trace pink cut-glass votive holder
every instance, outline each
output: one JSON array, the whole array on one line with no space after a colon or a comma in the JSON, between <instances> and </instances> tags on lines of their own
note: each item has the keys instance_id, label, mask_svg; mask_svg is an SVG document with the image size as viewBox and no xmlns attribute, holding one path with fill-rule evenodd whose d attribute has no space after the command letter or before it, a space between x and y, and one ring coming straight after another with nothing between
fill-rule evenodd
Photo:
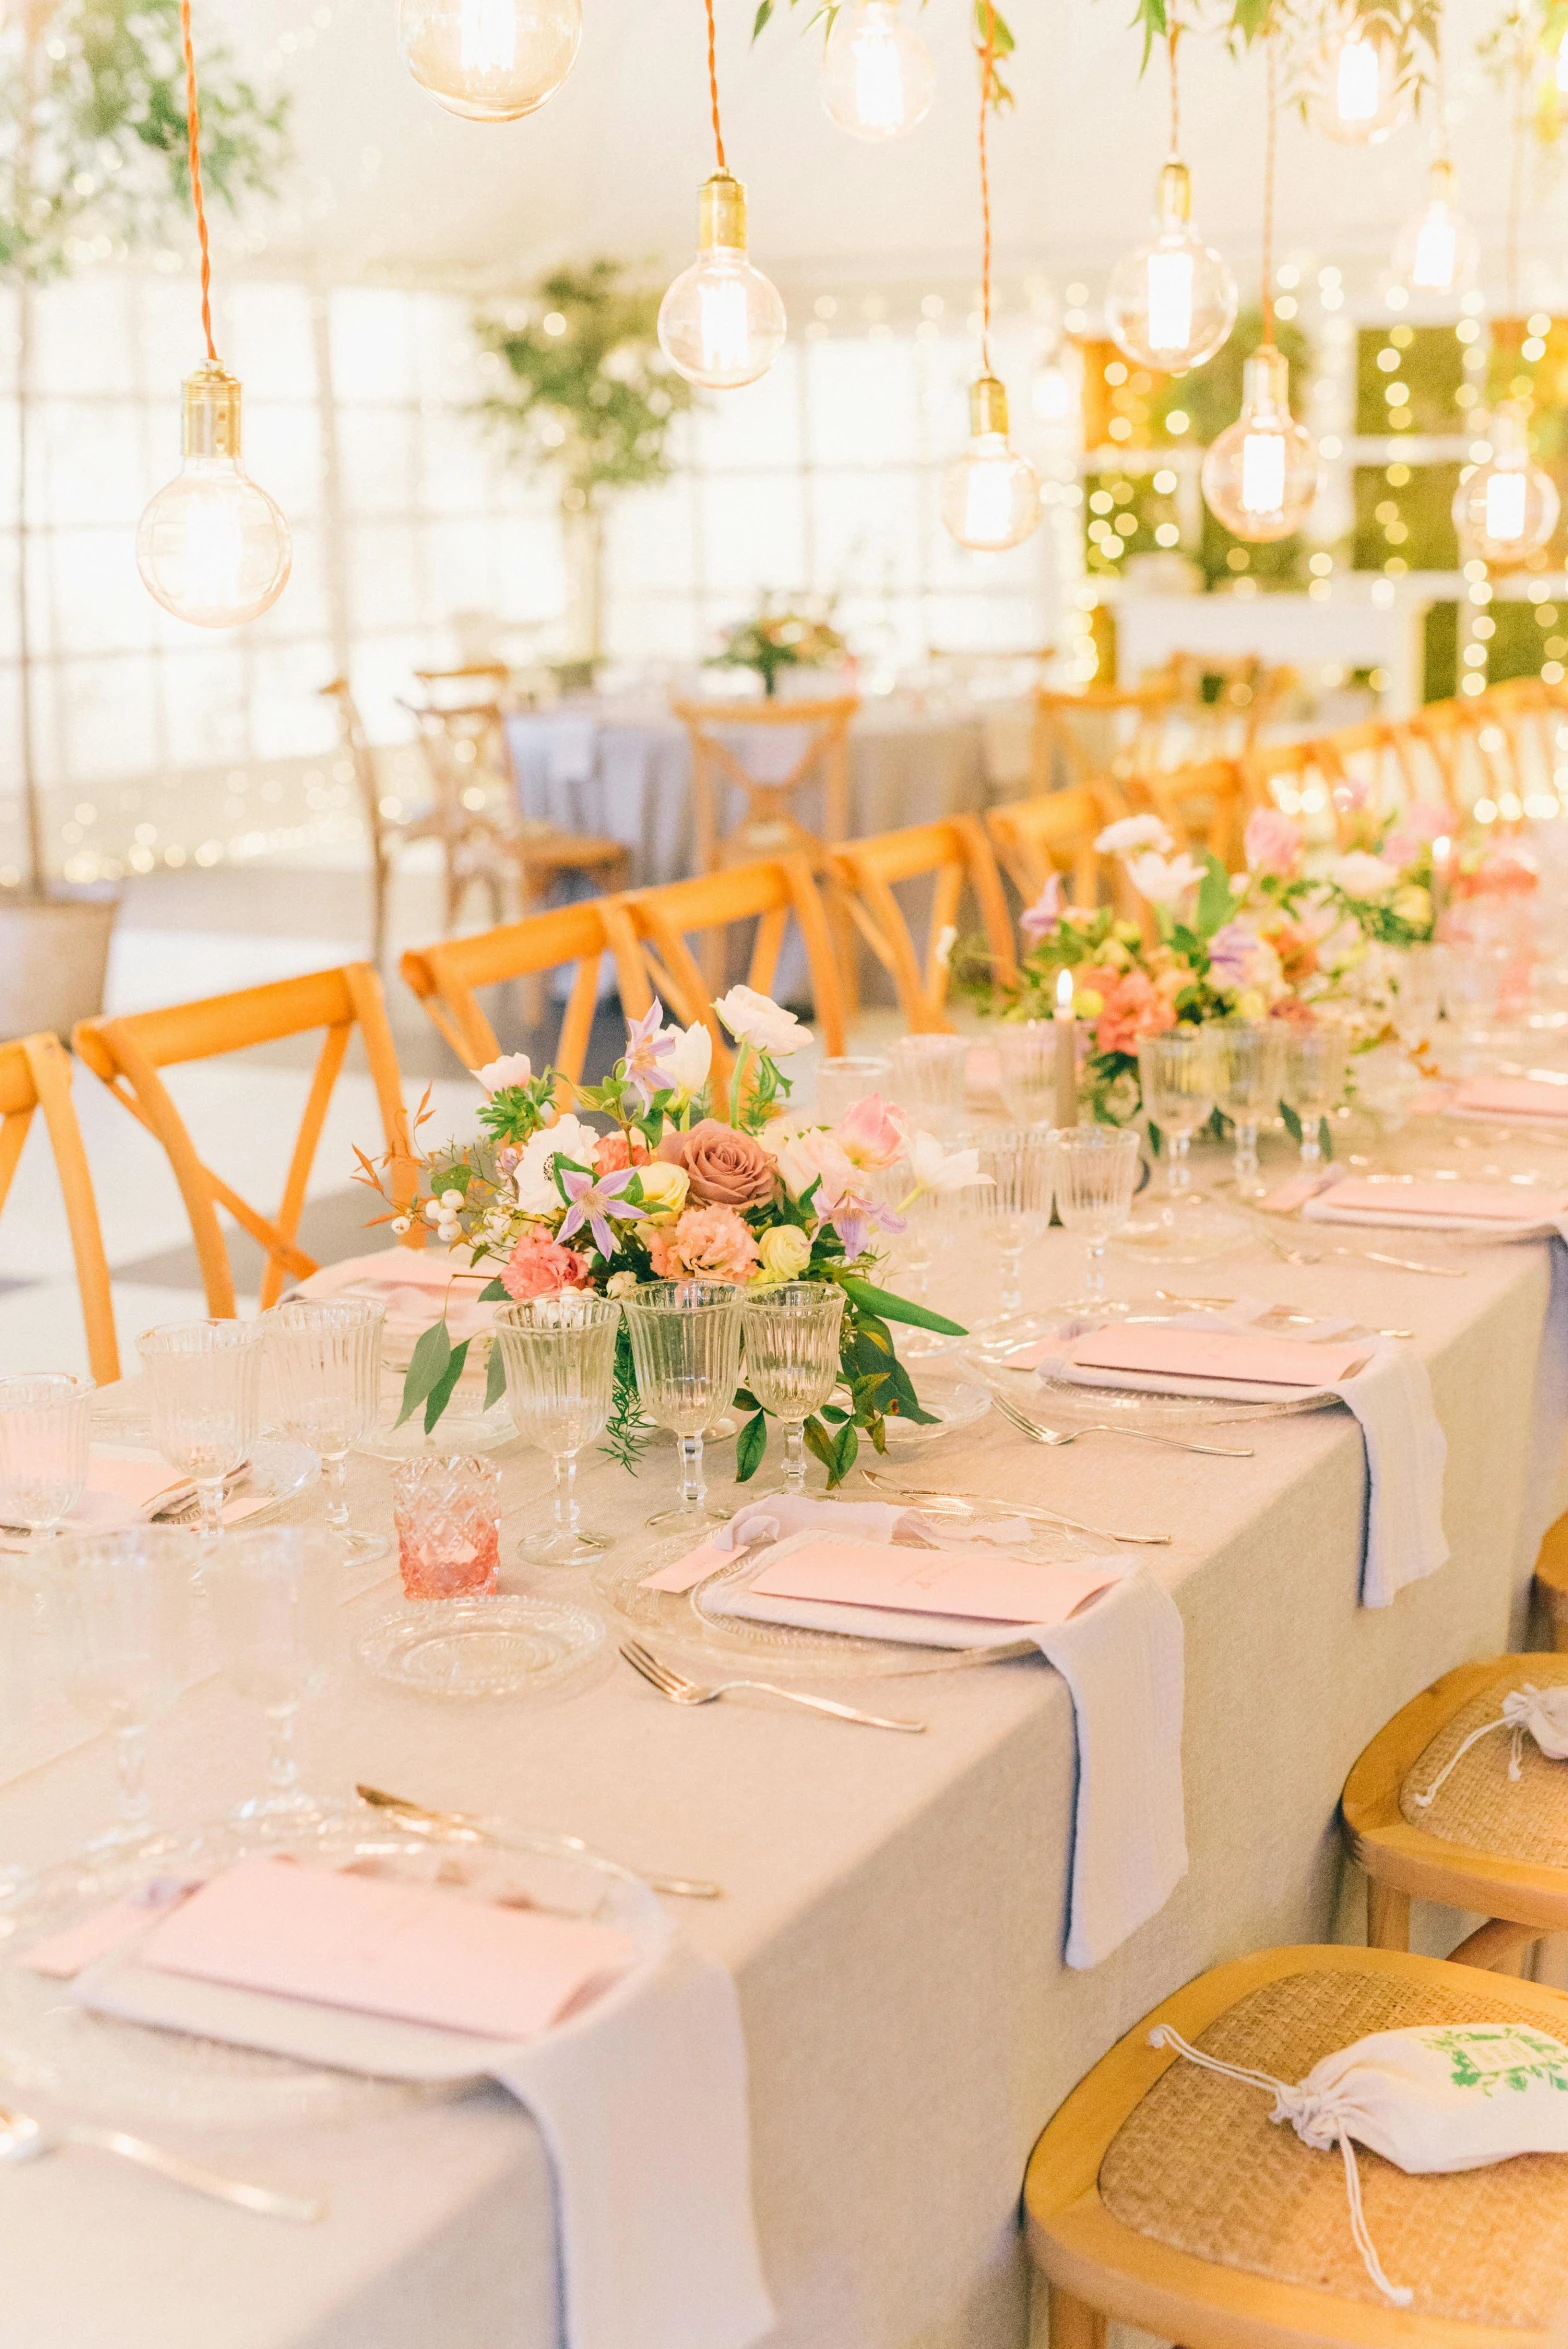
<instances>
[{"instance_id":1,"label":"pink cut-glass votive holder","mask_svg":"<svg viewBox=\"0 0 1568 2349\"><path fill-rule=\"evenodd\" d=\"M393 1472L393 1502L403 1588L409 1599L437 1599L491 1593L498 1587L500 1467L488 1460L474 1456L421 1454L398 1463Z\"/></svg>"}]
</instances>

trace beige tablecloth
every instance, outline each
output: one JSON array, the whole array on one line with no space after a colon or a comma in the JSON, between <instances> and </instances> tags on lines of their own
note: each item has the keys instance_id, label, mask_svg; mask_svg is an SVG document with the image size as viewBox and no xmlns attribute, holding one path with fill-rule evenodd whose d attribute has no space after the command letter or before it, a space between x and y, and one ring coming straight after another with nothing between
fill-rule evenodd
<instances>
[{"instance_id":1,"label":"beige tablecloth","mask_svg":"<svg viewBox=\"0 0 1568 2349\"><path fill-rule=\"evenodd\" d=\"M1365 1266L1288 1267L1258 1250L1172 1275L1122 1270L1126 1289L1243 1290L1416 1328L1448 1439L1449 1566L1378 1613L1358 1607L1364 1455L1355 1423L1339 1411L1266 1424L1252 1461L1211 1461L1093 1437L1063 1452L1033 1449L994 1416L922 1456L915 1480L1028 1497L1101 1522L1175 1532L1172 1548L1142 1552L1175 1590L1186 1624L1188 1878L1162 1914L1095 1972L1071 1975L1060 1964L1074 1775L1072 1714L1064 1684L1036 1660L880 1687L932 1725L923 1739L878 1735L744 1700L681 1713L617 1664L566 1703L471 1710L397 1696L348 1667L310 1724L310 1776L335 1796L361 1776L436 1804L493 1809L586 1836L631 1861L717 1877L728 1897L679 1907L684 1930L736 1972L749 2047L759 2224L781 2324L771 2349L1018 2349L1028 2330L1016 2200L1029 2145L1068 2088L1146 2008L1202 1968L1263 1944L1331 1935L1341 1877L1336 1798L1355 1754L1392 1712L1444 1668L1520 1642L1536 1536L1553 1511L1563 1386L1557 1349L1543 1346L1555 1245L1467 1251L1465 1279L1439 1282ZM374 2130L306 2129L221 2147L231 2161L332 2196L326 2224L294 2232L224 2211L83 2153L7 2172L0 2349L513 2349L554 2349L556 2317L548 2177L532 2123L498 2095L412 2113ZM165 1817L194 1824L255 1787L262 1759L260 1723L213 1683L194 1690L155 1735L151 1781ZM46 1860L105 1814L111 1762L101 1739L17 1778L0 1793L0 1857ZM663 1496L673 1457L658 1452L637 1485L601 1465L583 1479L591 1515L631 1530ZM506 1456L507 1537L543 1506L545 1465L521 1450ZM1041 1300L1077 1284L1078 1249L1052 1234L1030 1268ZM384 1471L358 1465L358 1507L385 1513ZM1458 1937L1457 1921L1437 1916L1424 1929L1439 1949ZM385 1602L373 1592L343 1610L348 1629Z\"/></svg>"}]
</instances>

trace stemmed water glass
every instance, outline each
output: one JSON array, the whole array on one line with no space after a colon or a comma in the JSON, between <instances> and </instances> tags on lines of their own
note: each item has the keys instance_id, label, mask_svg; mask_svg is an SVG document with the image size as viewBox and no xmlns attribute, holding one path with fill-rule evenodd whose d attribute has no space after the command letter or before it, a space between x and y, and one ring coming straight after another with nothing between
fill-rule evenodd
<instances>
[{"instance_id":1,"label":"stemmed water glass","mask_svg":"<svg viewBox=\"0 0 1568 2349\"><path fill-rule=\"evenodd\" d=\"M1054 1130L1049 1137L1049 1164L1056 1209L1064 1228L1081 1233L1086 1243L1084 1303L1102 1304L1106 1289L1104 1258L1107 1241L1128 1225L1139 1168L1140 1138L1135 1130L1095 1124Z\"/></svg>"},{"instance_id":2,"label":"stemmed water glass","mask_svg":"<svg viewBox=\"0 0 1568 2349\"><path fill-rule=\"evenodd\" d=\"M1000 1093L1007 1114L1019 1127L1050 1125L1055 1115L1057 1048L1057 1030L1054 1021L1034 1021L1001 1025L996 1032Z\"/></svg>"},{"instance_id":3,"label":"stemmed water glass","mask_svg":"<svg viewBox=\"0 0 1568 2349\"><path fill-rule=\"evenodd\" d=\"M267 1793L242 1802L232 1816L245 1821L272 1821L287 1829L320 1817L322 1808L301 1789L293 1736L301 1703L328 1685L339 1588L335 1571L341 1556L329 1532L319 1527L277 1526L237 1531L226 1538L205 1579L226 1677L238 1695L260 1706L268 1726Z\"/></svg>"},{"instance_id":4,"label":"stemmed water glass","mask_svg":"<svg viewBox=\"0 0 1568 2349\"><path fill-rule=\"evenodd\" d=\"M315 1453L321 1463L327 1522L346 1557L361 1563L383 1556L390 1545L384 1536L352 1529L346 1495L346 1459L351 1448L372 1430L377 1413L385 1304L359 1295L322 1299L296 1298L285 1301L262 1318L280 1421L288 1435Z\"/></svg>"},{"instance_id":5,"label":"stemmed water glass","mask_svg":"<svg viewBox=\"0 0 1568 2349\"><path fill-rule=\"evenodd\" d=\"M641 1401L647 1415L679 1437L682 1485L677 1505L648 1519L649 1525L699 1528L710 1519L724 1520L728 1513L707 1507L702 1433L729 1407L739 1383L742 1332L740 1294L732 1284L685 1279L648 1282L622 1301Z\"/></svg>"},{"instance_id":6,"label":"stemmed water glass","mask_svg":"<svg viewBox=\"0 0 1568 2349\"><path fill-rule=\"evenodd\" d=\"M1395 954L1393 1021L1401 1043L1412 1054L1432 1045L1441 1006L1441 949L1431 942L1415 942Z\"/></svg>"},{"instance_id":7,"label":"stemmed water glass","mask_svg":"<svg viewBox=\"0 0 1568 2349\"><path fill-rule=\"evenodd\" d=\"M66 1373L0 1378L0 1524L25 1530L38 1541L58 1536L63 1521L79 1504L87 1486L92 1381Z\"/></svg>"},{"instance_id":8,"label":"stemmed water glass","mask_svg":"<svg viewBox=\"0 0 1568 2349\"><path fill-rule=\"evenodd\" d=\"M968 1044L964 1038L950 1034L922 1033L902 1036L892 1044L891 1096L906 1113L912 1126L928 1128L941 1136L963 1115L967 1069Z\"/></svg>"},{"instance_id":9,"label":"stemmed water glass","mask_svg":"<svg viewBox=\"0 0 1568 2349\"><path fill-rule=\"evenodd\" d=\"M612 1404L614 1363L620 1313L615 1303L589 1291L564 1291L558 1295L499 1306L494 1317L495 1338L505 1367L507 1400L518 1432L528 1443L552 1457L555 1479L553 1525L526 1535L521 1546L526 1557L553 1565L576 1565L610 1546L610 1538L584 1529L575 1492L576 1456L606 1426Z\"/></svg>"},{"instance_id":10,"label":"stemmed water glass","mask_svg":"<svg viewBox=\"0 0 1568 2349\"><path fill-rule=\"evenodd\" d=\"M742 1296L746 1384L759 1405L778 1420L784 1431L783 1492L799 1494L805 1490L804 1422L831 1397L840 1376L839 1344L845 1292L832 1282L790 1282L747 1289Z\"/></svg>"},{"instance_id":11,"label":"stemmed water glass","mask_svg":"<svg viewBox=\"0 0 1568 2349\"><path fill-rule=\"evenodd\" d=\"M1344 1030L1328 1025L1293 1028L1288 1040L1283 1098L1296 1112L1301 1127L1300 1158L1303 1168L1316 1169L1323 1160L1319 1123L1339 1105L1345 1089L1349 1044Z\"/></svg>"},{"instance_id":12,"label":"stemmed water glass","mask_svg":"<svg viewBox=\"0 0 1568 2349\"><path fill-rule=\"evenodd\" d=\"M1459 1074L1472 1073L1487 1035L1496 1025L1504 966L1503 956L1488 944L1465 941L1444 942L1438 950L1438 982L1444 1011L1456 1030Z\"/></svg>"},{"instance_id":13,"label":"stemmed water glass","mask_svg":"<svg viewBox=\"0 0 1568 2349\"><path fill-rule=\"evenodd\" d=\"M202 1551L192 1531L143 1526L69 1538L51 1563L49 1599L61 1629L62 1674L69 1698L84 1714L114 1729L119 1813L114 1827L89 1841L88 1850L144 1843L150 1835L150 1805L145 1784L146 1749L151 1722L170 1710L193 1673L194 1592Z\"/></svg>"},{"instance_id":14,"label":"stemmed water glass","mask_svg":"<svg viewBox=\"0 0 1568 2349\"><path fill-rule=\"evenodd\" d=\"M1285 1030L1281 1023L1266 1021L1220 1024L1215 1035L1219 1079L1217 1091L1218 1105L1233 1122L1235 1138L1234 1172L1237 1189L1243 1196L1255 1195L1259 1187L1258 1137L1261 1120L1274 1114L1281 1097L1285 1074Z\"/></svg>"},{"instance_id":15,"label":"stemmed water glass","mask_svg":"<svg viewBox=\"0 0 1568 2349\"><path fill-rule=\"evenodd\" d=\"M152 1432L157 1448L171 1464L191 1477L200 1501L200 1535L209 1542L221 1533L226 1478L246 1462L258 1432L261 1321L210 1319L162 1325L142 1334L136 1344L150 1384Z\"/></svg>"},{"instance_id":16,"label":"stemmed water glass","mask_svg":"<svg viewBox=\"0 0 1568 2349\"><path fill-rule=\"evenodd\" d=\"M1219 1086L1219 1070L1212 1032L1207 1027L1179 1027L1139 1038L1138 1055L1144 1109L1151 1125L1158 1127L1165 1143L1167 1217L1191 1201L1190 1145L1193 1137L1211 1117Z\"/></svg>"},{"instance_id":17,"label":"stemmed water glass","mask_svg":"<svg viewBox=\"0 0 1568 2349\"><path fill-rule=\"evenodd\" d=\"M983 1240L996 1251L1000 1269L1000 1318L1012 1317L1022 1308L1021 1275L1025 1248L1042 1238L1049 1221L1051 1204L1049 1134L1044 1128L987 1130L960 1136L957 1145L977 1152L977 1180L954 1193L954 1202L960 1222L978 1227Z\"/></svg>"},{"instance_id":18,"label":"stemmed water glass","mask_svg":"<svg viewBox=\"0 0 1568 2349\"><path fill-rule=\"evenodd\" d=\"M836 1124L856 1102L869 1096L882 1094L890 1083L892 1064L886 1057L867 1055L840 1055L826 1058L819 1063L816 1074L816 1116L819 1122L831 1126Z\"/></svg>"}]
</instances>

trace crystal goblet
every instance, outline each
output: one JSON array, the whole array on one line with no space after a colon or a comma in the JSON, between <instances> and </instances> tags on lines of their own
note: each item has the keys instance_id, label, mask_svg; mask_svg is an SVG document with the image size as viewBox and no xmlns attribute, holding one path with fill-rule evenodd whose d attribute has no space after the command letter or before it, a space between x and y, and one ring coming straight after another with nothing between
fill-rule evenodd
<instances>
[{"instance_id":1,"label":"crystal goblet","mask_svg":"<svg viewBox=\"0 0 1568 2349\"><path fill-rule=\"evenodd\" d=\"M330 1676L341 1552L329 1528L273 1526L237 1531L227 1536L205 1580L225 1674L237 1694L261 1707L269 1732L266 1794L243 1801L232 1816L249 1821L275 1821L284 1829L322 1817L322 1809L300 1786L293 1734L302 1702L324 1689Z\"/></svg>"},{"instance_id":2,"label":"crystal goblet","mask_svg":"<svg viewBox=\"0 0 1568 2349\"><path fill-rule=\"evenodd\" d=\"M259 1428L259 1370L263 1325L257 1320L204 1319L163 1325L143 1333L136 1344L150 1383L153 1442L171 1464L191 1477L200 1500L200 1535L209 1542L221 1534L225 1479L245 1463Z\"/></svg>"},{"instance_id":3,"label":"crystal goblet","mask_svg":"<svg viewBox=\"0 0 1568 2349\"><path fill-rule=\"evenodd\" d=\"M37 1541L57 1538L63 1521L79 1504L87 1486L92 1380L66 1374L43 1374L0 1378L0 1524L25 1530Z\"/></svg>"},{"instance_id":4,"label":"crystal goblet","mask_svg":"<svg viewBox=\"0 0 1568 2349\"><path fill-rule=\"evenodd\" d=\"M1282 1023L1264 1021L1221 1024L1215 1034L1218 1073L1217 1102L1234 1124L1235 1144L1234 1170L1237 1189L1244 1196L1254 1195L1259 1187L1258 1135L1261 1122L1276 1112L1284 1081L1286 1032Z\"/></svg>"},{"instance_id":5,"label":"crystal goblet","mask_svg":"<svg viewBox=\"0 0 1568 2349\"><path fill-rule=\"evenodd\" d=\"M192 1675L196 1580L203 1553L197 1534L173 1528L141 1526L67 1538L52 1561L48 1597L59 1624L63 1683L72 1702L88 1717L114 1730L119 1813L114 1826L90 1840L87 1849L146 1843L151 1833L145 1766L150 1724L170 1710Z\"/></svg>"},{"instance_id":6,"label":"crystal goblet","mask_svg":"<svg viewBox=\"0 0 1568 2349\"><path fill-rule=\"evenodd\" d=\"M840 1378L839 1341L845 1301L844 1291L832 1282L775 1283L748 1289L742 1297L746 1384L760 1406L775 1417L784 1429L783 1491L796 1494L805 1490L804 1424L831 1396Z\"/></svg>"},{"instance_id":7,"label":"crystal goblet","mask_svg":"<svg viewBox=\"0 0 1568 2349\"><path fill-rule=\"evenodd\" d=\"M584 1528L574 1486L578 1452L604 1429L612 1407L615 1352L621 1317L617 1304L592 1292L567 1290L556 1295L498 1306L494 1319L495 1338L505 1367L507 1399L513 1420L523 1440L552 1457L555 1479L553 1524L525 1536L521 1550L530 1559L559 1566L583 1563L610 1545L610 1538Z\"/></svg>"},{"instance_id":8,"label":"crystal goblet","mask_svg":"<svg viewBox=\"0 0 1568 2349\"><path fill-rule=\"evenodd\" d=\"M1085 1303L1102 1304L1106 1289L1104 1257L1107 1241L1127 1226L1136 1189L1141 1143L1136 1130L1095 1124L1053 1130L1049 1137L1050 1178L1057 1212L1065 1229L1081 1233L1086 1243Z\"/></svg>"},{"instance_id":9,"label":"crystal goblet","mask_svg":"<svg viewBox=\"0 0 1568 2349\"><path fill-rule=\"evenodd\" d=\"M1191 1196L1190 1144L1194 1136L1213 1114L1220 1076L1212 1031L1206 1027L1179 1027L1138 1039L1138 1056L1144 1108L1151 1125L1158 1126L1166 1147L1166 1203L1168 1212L1185 1203Z\"/></svg>"},{"instance_id":10,"label":"crystal goblet","mask_svg":"<svg viewBox=\"0 0 1568 2349\"><path fill-rule=\"evenodd\" d=\"M956 1146L977 1152L977 1180L952 1194L959 1224L975 1228L984 1246L995 1250L1000 1270L999 1317L1008 1319L1022 1309L1022 1263L1025 1249L1042 1238L1050 1219L1051 1183L1048 1130L1039 1127L1024 1129L988 1129L961 1135Z\"/></svg>"},{"instance_id":11,"label":"crystal goblet","mask_svg":"<svg viewBox=\"0 0 1568 2349\"><path fill-rule=\"evenodd\" d=\"M730 1404L739 1383L742 1332L740 1294L734 1285L700 1280L663 1280L644 1284L622 1302L642 1405L649 1417L678 1436L681 1459L681 1491L677 1505L648 1519L651 1526L690 1524L694 1530L711 1518L722 1521L728 1513L707 1507L702 1434Z\"/></svg>"},{"instance_id":12,"label":"crystal goblet","mask_svg":"<svg viewBox=\"0 0 1568 2349\"><path fill-rule=\"evenodd\" d=\"M856 1102L869 1096L884 1093L891 1081L892 1063L887 1057L867 1055L842 1055L827 1057L819 1063L816 1074L816 1116L823 1124L835 1125Z\"/></svg>"},{"instance_id":13,"label":"crystal goblet","mask_svg":"<svg viewBox=\"0 0 1568 2349\"><path fill-rule=\"evenodd\" d=\"M326 1519L344 1555L360 1563L384 1556L390 1544L383 1535L352 1529L346 1495L346 1458L352 1447L368 1435L376 1421L385 1304L366 1297L346 1296L326 1299L293 1298L279 1305L262 1318L281 1422L287 1433L316 1454L322 1466Z\"/></svg>"},{"instance_id":14,"label":"crystal goblet","mask_svg":"<svg viewBox=\"0 0 1568 2349\"><path fill-rule=\"evenodd\" d=\"M1032 1020L1027 1022L1001 1025L996 1032L1000 1093L1008 1116L1020 1127L1050 1126L1055 1116L1057 1050L1057 1029L1054 1020Z\"/></svg>"},{"instance_id":15,"label":"crystal goblet","mask_svg":"<svg viewBox=\"0 0 1568 2349\"><path fill-rule=\"evenodd\" d=\"M1344 1030L1325 1025L1292 1029L1287 1048L1283 1098L1296 1112L1301 1130L1299 1157L1304 1168L1315 1169L1323 1159L1319 1123L1339 1105L1344 1093L1350 1044Z\"/></svg>"},{"instance_id":16,"label":"crystal goblet","mask_svg":"<svg viewBox=\"0 0 1568 2349\"><path fill-rule=\"evenodd\" d=\"M950 1034L920 1033L898 1037L891 1049L891 1096L906 1113L912 1125L926 1127L941 1137L963 1116L968 1050L967 1039Z\"/></svg>"}]
</instances>

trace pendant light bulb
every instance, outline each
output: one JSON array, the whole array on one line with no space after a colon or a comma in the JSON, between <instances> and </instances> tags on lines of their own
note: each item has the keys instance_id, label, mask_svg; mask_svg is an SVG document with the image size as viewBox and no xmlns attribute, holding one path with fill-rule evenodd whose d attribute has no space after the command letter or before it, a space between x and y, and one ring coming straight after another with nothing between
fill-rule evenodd
<instances>
[{"instance_id":1,"label":"pendant light bulb","mask_svg":"<svg viewBox=\"0 0 1568 2349\"><path fill-rule=\"evenodd\" d=\"M172 615L200 627L227 628L254 619L276 602L289 577L292 553L289 525L272 499L246 476L241 460L241 385L219 365L209 361L187 378L184 388L184 462L180 474L155 495L141 515L136 544L138 569L148 590Z\"/></svg>"},{"instance_id":2,"label":"pendant light bulb","mask_svg":"<svg viewBox=\"0 0 1568 2349\"><path fill-rule=\"evenodd\" d=\"M1526 416L1516 407L1506 404L1492 414L1488 435L1494 452L1488 461L1474 467L1458 485L1451 514L1465 554L1502 569L1518 564L1550 543L1559 517L1560 498L1551 477L1530 458Z\"/></svg>"},{"instance_id":3,"label":"pendant light bulb","mask_svg":"<svg viewBox=\"0 0 1568 2349\"><path fill-rule=\"evenodd\" d=\"M564 83L576 58L582 31L581 0L399 0L398 37L400 53L413 79L453 113L472 121L509 123L543 106Z\"/></svg>"},{"instance_id":4,"label":"pendant light bulb","mask_svg":"<svg viewBox=\"0 0 1568 2349\"><path fill-rule=\"evenodd\" d=\"M982 551L1003 552L1027 539L1039 522L1041 507L1039 479L1030 461L1010 448L1009 437L1006 387L988 374L975 380L970 390L971 436L967 450L948 467L942 483L941 508L945 525L958 544Z\"/></svg>"},{"instance_id":5,"label":"pendant light bulb","mask_svg":"<svg viewBox=\"0 0 1568 2349\"><path fill-rule=\"evenodd\" d=\"M1391 27L1380 20L1358 17L1348 5L1335 11L1315 57L1309 77L1308 109L1313 126L1343 144L1379 144L1405 121L1413 96L1401 66L1398 41Z\"/></svg>"},{"instance_id":6,"label":"pendant light bulb","mask_svg":"<svg viewBox=\"0 0 1568 2349\"><path fill-rule=\"evenodd\" d=\"M840 8L825 47L821 88L825 110L847 133L881 144L904 135L925 118L934 96L935 70L927 44L901 19L899 0L850 0Z\"/></svg>"},{"instance_id":7,"label":"pendant light bulb","mask_svg":"<svg viewBox=\"0 0 1568 2349\"><path fill-rule=\"evenodd\" d=\"M747 252L746 201L743 184L721 169L702 184L699 215L699 259L669 285L659 309L658 340L671 365L688 380L707 389L738 388L762 377L784 343L787 324L783 301L772 283L750 264Z\"/></svg>"},{"instance_id":8,"label":"pendant light bulb","mask_svg":"<svg viewBox=\"0 0 1568 2349\"><path fill-rule=\"evenodd\" d=\"M1205 244L1190 223L1190 178L1186 165L1173 158L1162 171L1158 233L1155 240L1127 256L1113 268L1106 292L1106 316L1110 334L1124 354L1137 364L1175 375L1209 360L1227 339L1237 314L1236 280L1220 255Z\"/></svg>"},{"instance_id":9,"label":"pendant light bulb","mask_svg":"<svg viewBox=\"0 0 1568 2349\"><path fill-rule=\"evenodd\" d=\"M1267 344L1247 359L1244 369L1244 395L1240 417L1211 443L1202 460L1201 489L1211 512L1238 540L1264 544L1290 536L1304 522L1319 487L1319 458L1313 437L1291 417L1287 361L1278 350Z\"/></svg>"},{"instance_id":10,"label":"pendant light bulb","mask_svg":"<svg viewBox=\"0 0 1568 2349\"><path fill-rule=\"evenodd\" d=\"M1478 255L1476 236L1453 206L1453 166L1444 158L1431 166L1428 200L1421 210L1406 222L1395 242L1392 260L1397 279L1417 295L1437 303L1465 292L1475 275Z\"/></svg>"}]
</instances>

